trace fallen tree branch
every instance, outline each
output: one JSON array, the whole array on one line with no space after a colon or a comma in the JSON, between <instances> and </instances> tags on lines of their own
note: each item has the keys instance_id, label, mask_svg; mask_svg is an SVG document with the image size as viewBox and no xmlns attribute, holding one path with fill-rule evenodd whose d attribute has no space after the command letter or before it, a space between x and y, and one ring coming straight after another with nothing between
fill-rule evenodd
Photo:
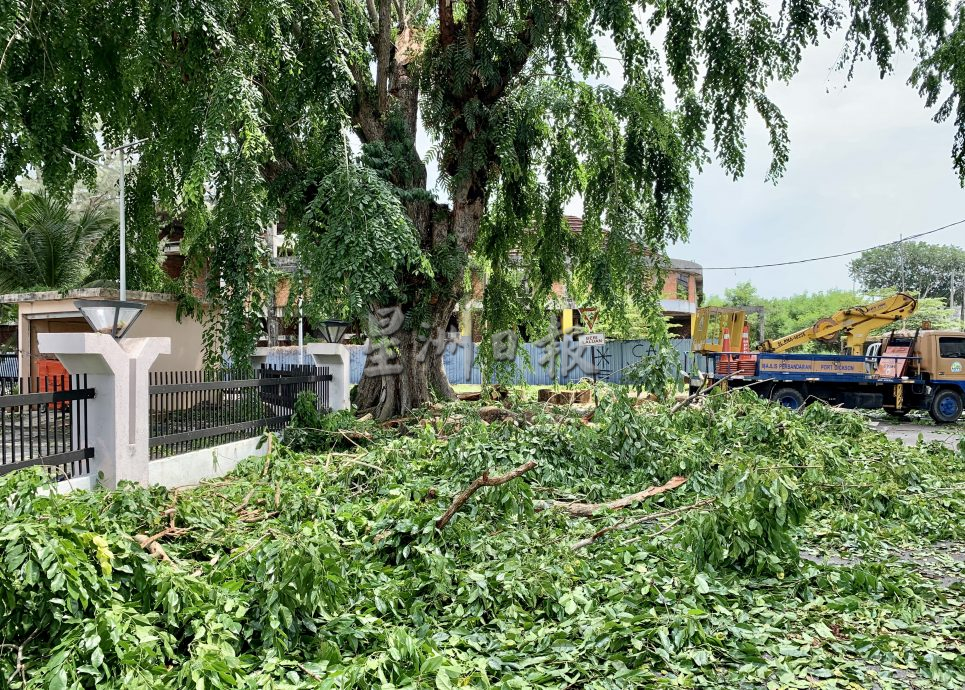
<instances>
[{"instance_id":1,"label":"fallen tree branch","mask_svg":"<svg viewBox=\"0 0 965 690\"><path fill-rule=\"evenodd\" d=\"M145 542L140 545L146 549L151 544L165 537L174 537L176 538L182 536L188 532L190 528L180 528L172 526L146 538Z\"/></svg>"},{"instance_id":2,"label":"fallen tree branch","mask_svg":"<svg viewBox=\"0 0 965 690\"><path fill-rule=\"evenodd\" d=\"M705 388L701 388L684 400L674 405L670 410L669 414L673 414L694 402L698 398L706 395L716 387L739 373L737 370L719 379L709 386Z\"/></svg>"},{"instance_id":3,"label":"fallen tree branch","mask_svg":"<svg viewBox=\"0 0 965 690\"><path fill-rule=\"evenodd\" d=\"M639 492L605 503L589 503L554 501L547 501L541 502L534 507L538 510L544 510L548 508L559 508L577 517L590 517L603 509L618 510L624 508L653 496L661 494L679 487L687 481L686 477L676 476L663 485L649 488Z\"/></svg>"},{"instance_id":4,"label":"fallen tree branch","mask_svg":"<svg viewBox=\"0 0 965 690\"><path fill-rule=\"evenodd\" d=\"M530 461L498 477L490 477L488 470L471 483L468 488L456 496L447 510L436 522L436 529L441 530L445 527L455 514L477 490L485 486L496 486L504 484L537 467L536 461Z\"/></svg>"},{"instance_id":5,"label":"fallen tree branch","mask_svg":"<svg viewBox=\"0 0 965 690\"><path fill-rule=\"evenodd\" d=\"M577 551L588 546L607 534L617 530L625 530L644 523L695 509L714 502L716 498L709 498L676 509L656 512L648 514L630 522L625 522L621 521L605 528L599 530L589 537L575 543L572 548L573 551Z\"/></svg>"},{"instance_id":6,"label":"fallen tree branch","mask_svg":"<svg viewBox=\"0 0 965 690\"><path fill-rule=\"evenodd\" d=\"M269 432L267 438L266 459L261 472L261 478L264 479L268 473L271 464L272 454L272 442L275 435Z\"/></svg>"},{"instance_id":7,"label":"fallen tree branch","mask_svg":"<svg viewBox=\"0 0 965 690\"><path fill-rule=\"evenodd\" d=\"M136 534L133 538L136 542L150 554L161 561L173 564L173 560L159 544L150 537L144 534Z\"/></svg>"},{"instance_id":8,"label":"fallen tree branch","mask_svg":"<svg viewBox=\"0 0 965 690\"><path fill-rule=\"evenodd\" d=\"M256 487L252 487L243 498L242 502L235 508L235 512L239 513L243 512L253 496Z\"/></svg>"}]
</instances>

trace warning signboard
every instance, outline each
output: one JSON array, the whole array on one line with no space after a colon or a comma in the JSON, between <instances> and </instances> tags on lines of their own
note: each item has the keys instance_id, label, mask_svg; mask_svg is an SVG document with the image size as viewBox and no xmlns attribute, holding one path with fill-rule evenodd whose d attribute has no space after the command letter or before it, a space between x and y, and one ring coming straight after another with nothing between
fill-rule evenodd
<instances>
[{"instance_id":1,"label":"warning signboard","mask_svg":"<svg viewBox=\"0 0 965 690\"><path fill-rule=\"evenodd\" d=\"M587 330L592 331L599 315L598 313L598 309L594 307L578 308L582 326L586 328Z\"/></svg>"}]
</instances>

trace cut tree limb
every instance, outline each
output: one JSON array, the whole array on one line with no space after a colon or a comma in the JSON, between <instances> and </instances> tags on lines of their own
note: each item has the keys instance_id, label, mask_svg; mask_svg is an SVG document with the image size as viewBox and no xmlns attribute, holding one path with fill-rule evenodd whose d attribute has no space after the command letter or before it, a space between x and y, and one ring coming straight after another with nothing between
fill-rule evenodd
<instances>
[{"instance_id":1,"label":"cut tree limb","mask_svg":"<svg viewBox=\"0 0 965 690\"><path fill-rule=\"evenodd\" d=\"M172 559L160 545L144 534L136 534L133 538L140 546L153 556L164 562L173 563Z\"/></svg>"},{"instance_id":2,"label":"cut tree limb","mask_svg":"<svg viewBox=\"0 0 965 690\"><path fill-rule=\"evenodd\" d=\"M697 391L684 400L674 405L668 413L673 414L677 412L681 409L689 405L698 398L704 396L719 385L728 380L739 372L735 371L719 379L709 386L705 388L702 388Z\"/></svg>"},{"instance_id":3,"label":"cut tree limb","mask_svg":"<svg viewBox=\"0 0 965 690\"><path fill-rule=\"evenodd\" d=\"M590 517L603 509L614 510L622 509L653 496L658 495L677 488L685 483L687 479L681 476L675 476L663 485L649 488L639 492L605 503L588 503L553 501L545 501L538 504L536 509L558 508L566 511L575 517Z\"/></svg>"},{"instance_id":4,"label":"cut tree limb","mask_svg":"<svg viewBox=\"0 0 965 690\"><path fill-rule=\"evenodd\" d=\"M618 530L625 530L635 526L661 518L680 514L715 502L716 498L708 498L676 509L656 512L641 517L630 522L621 521L599 530L590 536L575 543L572 548L573 551L577 551L590 545L609 533Z\"/></svg>"},{"instance_id":5,"label":"cut tree limb","mask_svg":"<svg viewBox=\"0 0 965 690\"><path fill-rule=\"evenodd\" d=\"M538 466L535 461L530 461L498 477L490 477L488 470L477 478L462 492L455 497L447 510L436 522L436 529L441 531L472 495L482 487L503 485Z\"/></svg>"}]
</instances>

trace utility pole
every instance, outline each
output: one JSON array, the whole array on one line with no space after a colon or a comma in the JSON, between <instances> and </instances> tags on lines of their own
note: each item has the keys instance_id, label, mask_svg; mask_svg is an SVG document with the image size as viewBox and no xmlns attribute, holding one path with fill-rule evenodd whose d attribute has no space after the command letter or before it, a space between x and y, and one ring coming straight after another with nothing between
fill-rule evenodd
<instances>
[{"instance_id":1,"label":"utility pole","mask_svg":"<svg viewBox=\"0 0 965 690\"><path fill-rule=\"evenodd\" d=\"M898 248L899 252L900 272L901 287L900 290L904 293L905 287L905 278L904 257L903 238L903 234L900 234L899 239Z\"/></svg>"},{"instance_id":2,"label":"utility pole","mask_svg":"<svg viewBox=\"0 0 965 690\"><path fill-rule=\"evenodd\" d=\"M74 151L66 147L63 148L76 159L80 158L102 169L119 174L119 300L126 301L126 232L125 175L126 171L125 160L128 151L146 141L146 139L141 139L110 149L102 151L97 157L105 159L102 161L96 160ZM115 155L119 157L119 166L115 168L107 164L106 160Z\"/></svg>"}]
</instances>

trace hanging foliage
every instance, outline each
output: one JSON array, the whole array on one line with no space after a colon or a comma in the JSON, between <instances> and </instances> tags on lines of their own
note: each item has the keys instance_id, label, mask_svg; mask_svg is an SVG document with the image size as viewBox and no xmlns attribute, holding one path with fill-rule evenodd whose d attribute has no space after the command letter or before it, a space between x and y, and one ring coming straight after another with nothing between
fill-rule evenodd
<instances>
[{"instance_id":1,"label":"hanging foliage","mask_svg":"<svg viewBox=\"0 0 965 690\"><path fill-rule=\"evenodd\" d=\"M451 396L438 351L421 358L422 343L450 324L473 252L490 264L482 321L489 332L541 320L552 283L566 281L587 288L602 309L620 311L631 297L636 306L653 312L664 248L687 234L692 174L713 158L734 177L745 172L745 124L753 116L767 127L772 155L769 179L779 178L789 158L788 125L768 88L794 76L806 47L841 29L846 33L845 65L869 58L886 74L897 50L914 49L921 63L913 78L941 120L960 110L957 62L965 8L939 0L908 2L705 0L513 0L273 0L252 6L232 0L163 1L95 0L5 0L0 9L0 184L11 187L30 166L40 171L47 185L67 187L92 171L73 165L63 146L91 154L102 144L145 138L136 165L158 208L184 220L189 263L184 286L184 307L214 317L210 348L228 347L239 362L251 348L270 281L269 236L279 222L300 238L303 294L313 315L338 310L365 319L372 310L398 305L406 316L389 352L404 374L366 376L356 390L356 403L385 417L419 406L434 395ZM415 142L424 129L440 181L437 194ZM573 233L561 215L566 204L582 197L583 232ZM359 145L346 157L345 133L351 130ZM960 141L952 149L959 172L963 170Z\"/></svg>"}]
</instances>

